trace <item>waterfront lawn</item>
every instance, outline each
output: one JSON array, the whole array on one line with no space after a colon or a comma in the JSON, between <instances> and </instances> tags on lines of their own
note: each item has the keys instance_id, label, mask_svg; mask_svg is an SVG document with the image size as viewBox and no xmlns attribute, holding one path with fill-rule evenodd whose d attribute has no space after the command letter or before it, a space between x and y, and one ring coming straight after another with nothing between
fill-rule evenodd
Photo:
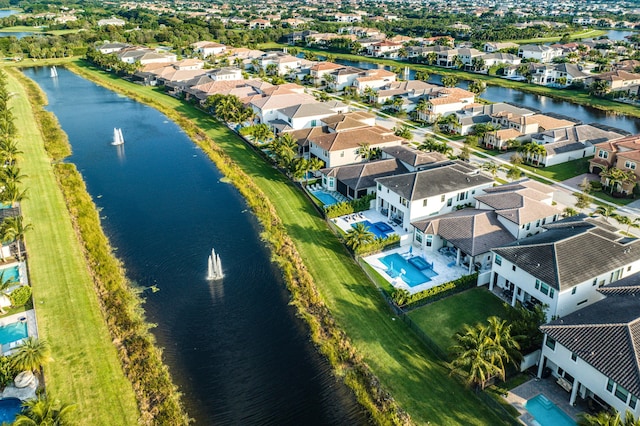
<instances>
[{"instance_id":1,"label":"waterfront lawn","mask_svg":"<svg viewBox=\"0 0 640 426\"><path fill-rule=\"evenodd\" d=\"M194 122L212 138L235 161L251 176L272 202L316 282L319 292L340 325L348 334L362 356L385 387L418 424L469 425L504 424L503 420L460 383L449 376L447 368L437 360L403 322L396 320L376 289L336 237L311 203L296 186L264 160L256 152L225 126L193 107L159 92L115 78L80 62L81 72L89 73L94 79L105 80L115 88L155 101L162 107L175 109Z\"/></svg>"},{"instance_id":2,"label":"waterfront lawn","mask_svg":"<svg viewBox=\"0 0 640 426\"><path fill-rule=\"evenodd\" d=\"M465 291L411 311L408 315L441 349L447 353L449 348L455 343L453 336L467 324L472 326L476 324L485 322L488 317L494 315L503 318L507 311L502 300L492 294L484 286Z\"/></svg>"},{"instance_id":3,"label":"waterfront lawn","mask_svg":"<svg viewBox=\"0 0 640 426\"><path fill-rule=\"evenodd\" d=\"M25 187L29 192L29 198L22 202L22 209L26 223L31 223L35 228L26 235L29 258L28 263L40 338L46 339L51 346L53 361L44 370L47 393L60 401L77 404L76 416L86 425L136 425L139 415L131 383L125 378L116 349L108 332L86 264L61 192L58 187L26 94L22 86L11 76L8 80L8 92L16 94L11 102L19 135L19 148L24 152L20 166L25 176Z\"/></svg>"}]
</instances>

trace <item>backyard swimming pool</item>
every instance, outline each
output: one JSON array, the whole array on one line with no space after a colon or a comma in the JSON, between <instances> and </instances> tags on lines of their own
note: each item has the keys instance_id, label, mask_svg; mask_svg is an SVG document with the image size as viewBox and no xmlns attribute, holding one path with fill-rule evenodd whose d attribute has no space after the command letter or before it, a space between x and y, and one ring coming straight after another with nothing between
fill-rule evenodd
<instances>
[{"instance_id":1,"label":"backyard swimming pool","mask_svg":"<svg viewBox=\"0 0 640 426\"><path fill-rule=\"evenodd\" d=\"M0 345L6 345L12 342L20 340L24 338L28 337L28 330L26 322L16 322L0 327Z\"/></svg>"},{"instance_id":2,"label":"backyard swimming pool","mask_svg":"<svg viewBox=\"0 0 640 426\"><path fill-rule=\"evenodd\" d=\"M17 398L6 398L4 399L0 399L0 424L10 424L14 422L16 416L22 409L22 401Z\"/></svg>"},{"instance_id":3,"label":"backyard swimming pool","mask_svg":"<svg viewBox=\"0 0 640 426\"><path fill-rule=\"evenodd\" d=\"M411 287L413 287L431 281L431 277L437 276L437 273L430 269L425 269L422 271L412 264L407 261L404 257L397 253L396 253L379 258L380 262L384 264L387 268L386 273L393 278L399 277Z\"/></svg>"},{"instance_id":4,"label":"backyard swimming pool","mask_svg":"<svg viewBox=\"0 0 640 426\"><path fill-rule=\"evenodd\" d=\"M8 280L13 281L19 281L19 269L18 265L8 268L0 269L0 274L2 274L2 279L6 281Z\"/></svg>"},{"instance_id":5,"label":"backyard swimming pool","mask_svg":"<svg viewBox=\"0 0 640 426\"><path fill-rule=\"evenodd\" d=\"M331 195L327 193L320 191L311 191L312 194L322 202L325 206L332 205L338 203L338 200Z\"/></svg>"},{"instance_id":6,"label":"backyard swimming pool","mask_svg":"<svg viewBox=\"0 0 640 426\"><path fill-rule=\"evenodd\" d=\"M541 426L576 426L576 422L572 420L569 416L560 409L551 401L541 394L527 401L525 405L526 410L530 413Z\"/></svg>"}]
</instances>

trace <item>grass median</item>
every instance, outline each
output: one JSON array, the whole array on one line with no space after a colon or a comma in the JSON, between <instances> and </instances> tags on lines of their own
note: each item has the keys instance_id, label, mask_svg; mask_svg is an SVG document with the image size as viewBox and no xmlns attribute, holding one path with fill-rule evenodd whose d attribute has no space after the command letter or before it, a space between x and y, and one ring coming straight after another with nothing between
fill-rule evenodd
<instances>
[{"instance_id":1,"label":"grass median","mask_svg":"<svg viewBox=\"0 0 640 426\"><path fill-rule=\"evenodd\" d=\"M26 174L25 183L29 198L21 203L25 221L34 225L34 230L26 234L30 280L32 286L40 336L50 343L54 360L45 370L45 379L48 393L61 401L78 404L76 415L82 424L101 425L136 425L139 415L131 383L126 379L100 309L91 278L60 190L57 185L50 161L44 149L44 144L24 88L9 73L8 90L15 94L11 103L19 132L19 146L23 153L21 162L22 172Z\"/></svg>"},{"instance_id":2,"label":"grass median","mask_svg":"<svg viewBox=\"0 0 640 426\"><path fill-rule=\"evenodd\" d=\"M375 288L332 233L306 197L291 183L226 127L193 107L159 92L158 90L129 83L104 72L80 64L80 72L93 79L104 82L112 88L138 97L148 103L175 110L193 122L209 136L250 176L274 205L288 233L293 239L324 300L339 323L348 334L369 366L403 408L409 412L417 424L431 423L444 425L465 424L471 425L502 424L502 420L457 381L448 376L448 370L432 356L411 331L400 321L396 321Z\"/></svg>"}]
</instances>

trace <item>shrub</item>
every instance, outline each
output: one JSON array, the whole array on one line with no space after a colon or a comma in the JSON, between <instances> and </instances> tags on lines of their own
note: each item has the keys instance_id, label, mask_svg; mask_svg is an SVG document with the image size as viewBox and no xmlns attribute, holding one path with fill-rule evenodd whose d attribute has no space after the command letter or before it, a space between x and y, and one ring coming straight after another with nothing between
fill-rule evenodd
<instances>
[{"instance_id":1,"label":"shrub","mask_svg":"<svg viewBox=\"0 0 640 426\"><path fill-rule=\"evenodd\" d=\"M367 194L359 199L348 202L342 202L331 205L324 208L326 216L329 218L333 218L354 213L356 212L368 210L370 207L370 201L375 199L375 194Z\"/></svg>"},{"instance_id":2,"label":"shrub","mask_svg":"<svg viewBox=\"0 0 640 426\"><path fill-rule=\"evenodd\" d=\"M373 242L367 244L363 244L355 250L355 254L360 255L366 255L381 251L391 246L398 245L400 241L400 237L397 233L384 238L375 238Z\"/></svg>"},{"instance_id":3,"label":"shrub","mask_svg":"<svg viewBox=\"0 0 640 426\"><path fill-rule=\"evenodd\" d=\"M21 286L13 291L10 295L10 299L13 306L18 307L23 306L30 300L32 292L31 287L27 286Z\"/></svg>"},{"instance_id":4,"label":"shrub","mask_svg":"<svg viewBox=\"0 0 640 426\"><path fill-rule=\"evenodd\" d=\"M404 307L416 304L424 304L428 301L435 298L441 298L477 286L477 281L478 273L463 276L457 279L423 291L416 293L405 298L403 294L395 290L391 296L398 306Z\"/></svg>"},{"instance_id":5,"label":"shrub","mask_svg":"<svg viewBox=\"0 0 640 426\"><path fill-rule=\"evenodd\" d=\"M4 387L12 383L14 378L17 373L13 367L9 357L4 356L0 356L0 386Z\"/></svg>"}]
</instances>

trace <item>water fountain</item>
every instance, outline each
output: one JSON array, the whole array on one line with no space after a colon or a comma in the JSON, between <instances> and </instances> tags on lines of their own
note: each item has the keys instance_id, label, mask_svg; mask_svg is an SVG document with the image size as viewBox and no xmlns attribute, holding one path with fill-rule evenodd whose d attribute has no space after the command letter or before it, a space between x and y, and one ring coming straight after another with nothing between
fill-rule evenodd
<instances>
[{"instance_id":1,"label":"water fountain","mask_svg":"<svg viewBox=\"0 0 640 426\"><path fill-rule=\"evenodd\" d=\"M208 271L207 280L215 280L222 279L223 277L221 262L219 254L215 254L215 249L212 248L212 252L208 259Z\"/></svg>"}]
</instances>

